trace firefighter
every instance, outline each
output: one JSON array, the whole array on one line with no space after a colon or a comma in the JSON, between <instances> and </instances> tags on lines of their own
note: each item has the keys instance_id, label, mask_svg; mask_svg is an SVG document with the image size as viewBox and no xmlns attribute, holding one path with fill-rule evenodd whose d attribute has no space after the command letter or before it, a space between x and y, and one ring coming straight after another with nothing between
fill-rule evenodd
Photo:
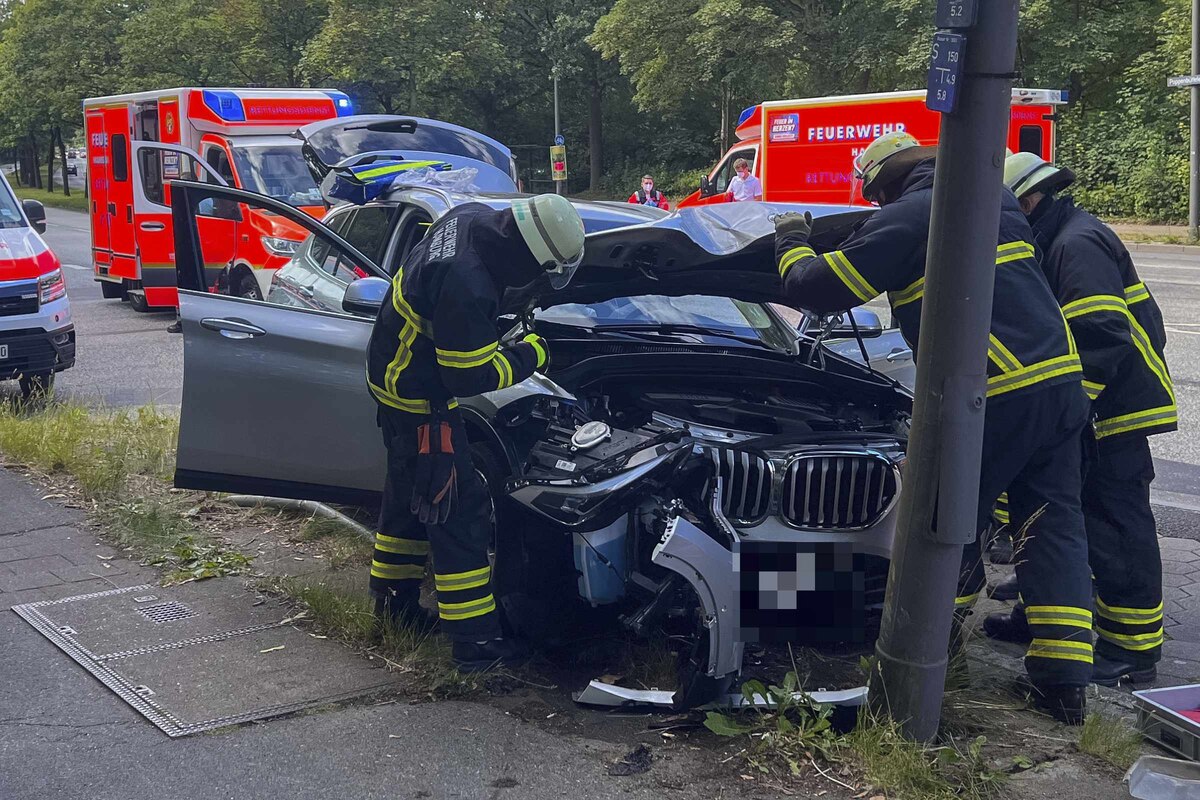
<instances>
[{"instance_id":1,"label":"firefighter","mask_svg":"<svg viewBox=\"0 0 1200 800\"><path fill-rule=\"evenodd\" d=\"M367 377L388 455L387 474L369 582L379 619L423 627L433 624L417 603L426 558L431 551L440 627L453 642L453 657L460 669L472 671L521 658L518 643L503 638L492 589L488 550L491 534L491 505L487 488L474 466L457 398L502 389L520 382L548 363L547 343L534 333L503 347L497 340L498 306L504 290L547 278L554 289L565 287L583 257L584 225L571 203L556 194L515 200L509 208L495 210L478 202L461 206L438 221L397 270L375 325L368 348Z\"/></svg>"},{"instance_id":2,"label":"firefighter","mask_svg":"<svg viewBox=\"0 0 1200 800\"><path fill-rule=\"evenodd\" d=\"M1090 561L1096 587L1096 629L1098 636L1092 681L1107 686L1154 681L1163 643L1162 571L1158 539L1148 493L1154 474L1148 436L1178 429L1173 386L1164 357L1165 333L1161 312L1147 287L1140 281L1127 249L1108 227L1060 193L1076 180L1071 170L1054 166L1032 153L1017 153L1006 160L1005 183L1015 194L1030 222L1043 255L1042 268L1070 324L1083 365L1085 389L1092 400L1094 423L1085 432L1086 459L1082 498ZM983 629L996 638L1020 641L1030 636L1025 611L1020 604L1011 612L988 615Z\"/></svg>"},{"instance_id":3,"label":"firefighter","mask_svg":"<svg viewBox=\"0 0 1200 800\"><path fill-rule=\"evenodd\" d=\"M986 529L996 499L1007 487L1013 515L1026 518L1045 505L1040 521L1021 544L1024 557L1019 564L1034 636L1025 657L1029 691L1036 703L1061 721L1081 724L1093 657L1090 587L1080 494L1081 434L1087 419L1087 399L1081 387L1081 366L1062 314L1037 263L1031 230L1014 197L1005 189L996 248L995 292L987 364L987 400L976 533ZM819 255L807 244L811 229L811 215L787 214L776 218L776 255L786 294L796 306L820 313L843 311L887 292L892 312L910 346L917 351L933 190L935 148L922 146L908 133L892 132L874 140L854 162L866 198L881 207L836 251ZM973 604L984 584L978 539L965 548L956 607L961 616Z\"/></svg>"}]
</instances>

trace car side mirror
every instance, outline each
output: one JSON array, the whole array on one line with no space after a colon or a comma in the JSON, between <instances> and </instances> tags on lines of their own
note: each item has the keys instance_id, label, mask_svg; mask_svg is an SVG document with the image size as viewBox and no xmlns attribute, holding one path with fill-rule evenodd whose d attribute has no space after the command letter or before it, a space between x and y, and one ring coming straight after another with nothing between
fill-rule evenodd
<instances>
[{"instance_id":1,"label":"car side mirror","mask_svg":"<svg viewBox=\"0 0 1200 800\"><path fill-rule=\"evenodd\" d=\"M345 292L342 303L343 310L347 313L362 316L376 317L385 299L391 284L388 280L377 277L365 277L350 283Z\"/></svg>"},{"instance_id":2,"label":"car side mirror","mask_svg":"<svg viewBox=\"0 0 1200 800\"><path fill-rule=\"evenodd\" d=\"M702 175L700 179L699 192L702 197L707 197L712 195L715 193L713 189L712 184L708 176L704 176Z\"/></svg>"},{"instance_id":3,"label":"car side mirror","mask_svg":"<svg viewBox=\"0 0 1200 800\"><path fill-rule=\"evenodd\" d=\"M883 324L878 314L873 311L863 308L854 308L849 312L857 326L858 335L864 338L879 338L883 333ZM834 327L830 333L830 338L854 338L856 334L854 328L844 313L840 320Z\"/></svg>"},{"instance_id":4,"label":"car side mirror","mask_svg":"<svg viewBox=\"0 0 1200 800\"><path fill-rule=\"evenodd\" d=\"M46 221L46 214L44 206L41 202L31 199L23 199L22 204L23 210L33 228L39 233L45 233L47 228Z\"/></svg>"}]
</instances>

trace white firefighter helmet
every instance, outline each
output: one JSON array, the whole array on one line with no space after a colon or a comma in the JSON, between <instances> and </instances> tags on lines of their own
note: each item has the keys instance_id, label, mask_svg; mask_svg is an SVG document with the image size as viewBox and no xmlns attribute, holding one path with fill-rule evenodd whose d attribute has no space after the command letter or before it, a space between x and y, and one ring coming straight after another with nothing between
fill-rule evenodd
<instances>
[{"instance_id":1,"label":"white firefighter helmet","mask_svg":"<svg viewBox=\"0 0 1200 800\"><path fill-rule=\"evenodd\" d=\"M936 156L936 147L922 146L915 137L905 131L891 131L880 136L873 140L854 161L854 176L863 182L862 192L864 197L871 199L878 189L891 180L879 181L884 171L884 165L890 163L892 168L912 164ZM894 175L893 170L889 168L888 172Z\"/></svg>"},{"instance_id":2,"label":"white firefighter helmet","mask_svg":"<svg viewBox=\"0 0 1200 800\"><path fill-rule=\"evenodd\" d=\"M583 258L585 237L584 225L574 206L563 197L555 194L544 194L513 201L512 210L519 230L529 250L546 271L554 288L561 289L567 285Z\"/></svg>"},{"instance_id":3,"label":"white firefighter helmet","mask_svg":"<svg viewBox=\"0 0 1200 800\"><path fill-rule=\"evenodd\" d=\"M1004 183L1019 199L1035 192L1054 192L1069 187L1075 180L1075 175L1071 170L1059 167L1047 162L1035 153L1021 152L1007 156L1004 168Z\"/></svg>"}]
</instances>

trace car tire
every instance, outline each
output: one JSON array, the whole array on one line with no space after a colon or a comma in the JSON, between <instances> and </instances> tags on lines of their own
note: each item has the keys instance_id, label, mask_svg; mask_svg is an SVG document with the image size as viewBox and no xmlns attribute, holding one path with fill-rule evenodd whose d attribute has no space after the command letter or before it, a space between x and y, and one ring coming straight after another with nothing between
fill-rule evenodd
<instances>
[{"instance_id":1,"label":"car tire","mask_svg":"<svg viewBox=\"0 0 1200 800\"><path fill-rule=\"evenodd\" d=\"M261 290L257 280L252 273L247 272L242 274L237 280L236 288L234 296L246 299L254 300L260 302L264 300Z\"/></svg>"},{"instance_id":2,"label":"car tire","mask_svg":"<svg viewBox=\"0 0 1200 800\"><path fill-rule=\"evenodd\" d=\"M19 376L19 383L22 399L27 402L33 400L43 399L51 393L54 383L54 372L43 372Z\"/></svg>"},{"instance_id":3,"label":"car tire","mask_svg":"<svg viewBox=\"0 0 1200 800\"><path fill-rule=\"evenodd\" d=\"M150 307L143 290L127 291L127 298L131 307L135 312L142 313L146 313L150 311Z\"/></svg>"},{"instance_id":4,"label":"car tire","mask_svg":"<svg viewBox=\"0 0 1200 800\"><path fill-rule=\"evenodd\" d=\"M119 299L123 300L127 299L125 288L122 283L116 283L108 281L99 281L102 295L106 299Z\"/></svg>"}]
</instances>

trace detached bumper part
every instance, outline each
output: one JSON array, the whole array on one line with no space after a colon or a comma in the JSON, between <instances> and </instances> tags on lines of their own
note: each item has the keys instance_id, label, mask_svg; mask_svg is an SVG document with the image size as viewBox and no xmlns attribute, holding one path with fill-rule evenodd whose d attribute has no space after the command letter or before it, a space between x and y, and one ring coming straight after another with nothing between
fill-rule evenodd
<instances>
[{"instance_id":1,"label":"detached bumper part","mask_svg":"<svg viewBox=\"0 0 1200 800\"><path fill-rule=\"evenodd\" d=\"M574 695L575 702L586 705L611 707L640 706L671 708L673 704L673 691L632 689L592 680L586 688ZM858 708L866 702L867 686L862 686L846 690L803 692L794 693L797 699L804 697L815 703ZM713 707L729 708L748 707L752 704L741 695L731 693L717 699L709 705ZM758 707L769 707L769 700L759 695L755 695L753 706Z\"/></svg>"}]
</instances>

